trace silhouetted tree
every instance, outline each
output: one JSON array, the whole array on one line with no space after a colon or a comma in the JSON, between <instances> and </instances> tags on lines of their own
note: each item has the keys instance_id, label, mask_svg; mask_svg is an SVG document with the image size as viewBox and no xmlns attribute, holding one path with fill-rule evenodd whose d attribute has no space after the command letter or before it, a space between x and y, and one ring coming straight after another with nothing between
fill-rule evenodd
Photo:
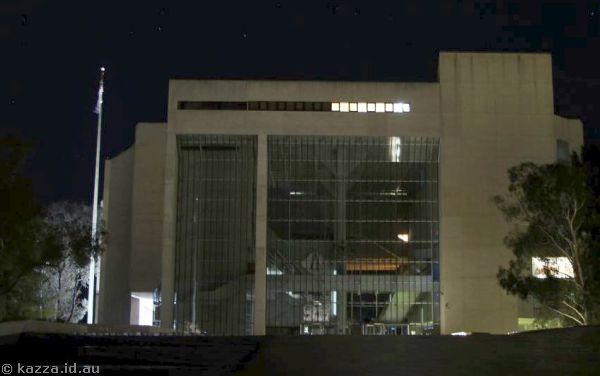
<instances>
[{"instance_id":1,"label":"silhouetted tree","mask_svg":"<svg viewBox=\"0 0 600 376\"><path fill-rule=\"evenodd\" d=\"M41 218L42 208L33 201L31 181L22 176L22 167L31 148L27 145L13 138L1 138L0 143L0 319L18 318L24 313L14 307L14 303L18 303L22 300L15 293L23 294L26 283L20 286L17 285L38 267L50 260L54 260L60 256L61 251L56 238L53 233L47 231Z\"/></svg>"},{"instance_id":2,"label":"silhouetted tree","mask_svg":"<svg viewBox=\"0 0 600 376\"><path fill-rule=\"evenodd\" d=\"M540 165L525 163L510 169L508 195L494 197L495 203L514 227L505 239L505 243L513 252L514 258L510 260L508 268L501 267L497 275L500 285L509 293L524 299L532 297L546 309L556 314L569 324L586 325L599 322L599 291L598 276L600 272L597 268L600 251L592 233L598 230L600 216L597 211L598 200L587 183L586 169L575 153L570 163ZM544 271L545 278L538 278L532 274L532 257L547 261L555 257L566 257L572 265L574 276L561 275L547 266Z\"/></svg>"}]
</instances>

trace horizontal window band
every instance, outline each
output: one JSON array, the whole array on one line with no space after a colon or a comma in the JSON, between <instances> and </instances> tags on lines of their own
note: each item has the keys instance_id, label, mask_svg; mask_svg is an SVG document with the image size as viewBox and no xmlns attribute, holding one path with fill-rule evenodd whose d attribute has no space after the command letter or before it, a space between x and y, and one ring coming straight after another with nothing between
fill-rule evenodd
<instances>
[{"instance_id":1,"label":"horizontal window band","mask_svg":"<svg viewBox=\"0 0 600 376\"><path fill-rule=\"evenodd\" d=\"M365 113L369 112L376 113L397 113L410 112L410 105L406 103L374 102L330 102L298 101L178 101L178 110L217 110L252 111L286 111L319 112L350 112Z\"/></svg>"}]
</instances>

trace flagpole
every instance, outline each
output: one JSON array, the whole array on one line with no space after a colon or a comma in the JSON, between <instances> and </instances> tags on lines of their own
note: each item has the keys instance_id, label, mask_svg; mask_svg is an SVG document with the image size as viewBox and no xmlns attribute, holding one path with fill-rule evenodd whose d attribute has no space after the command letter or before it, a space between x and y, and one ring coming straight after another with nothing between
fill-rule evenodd
<instances>
[{"instance_id":1,"label":"flagpole","mask_svg":"<svg viewBox=\"0 0 600 376\"><path fill-rule=\"evenodd\" d=\"M92 214L92 240L95 244L97 240L98 198L99 188L99 171L100 161L101 139L101 128L102 114L104 77L105 67L100 67L100 83L96 108L96 111L98 115L97 124L96 157L95 165L94 188ZM96 262L94 254L90 258L89 280L88 289L88 301L87 324L94 324L96 282L95 277Z\"/></svg>"}]
</instances>

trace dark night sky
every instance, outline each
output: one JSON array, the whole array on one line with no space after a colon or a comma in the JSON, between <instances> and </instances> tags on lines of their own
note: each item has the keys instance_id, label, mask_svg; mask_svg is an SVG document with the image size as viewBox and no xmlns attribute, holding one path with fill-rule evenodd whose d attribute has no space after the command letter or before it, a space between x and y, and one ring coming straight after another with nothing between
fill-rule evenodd
<instances>
[{"instance_id":1,"label":"dark night sky","mask_svg":"<svg viewBox=\"0 0 600 376\"><path fill-rule=\"evenodd\" d=\"M27 174L33 179L36 197L44 203L65 199L91 202L93 175L96 118L92 111L96 100L98 68L107 65L104 112L103 157L112 157L132 144L135 123L141 121L166 121L168 79L180 77L307 79L397 81L436 81L437 53L441 50L523 51L547 51L553 54L556 110L559 115L582 118L586 129L586 140L600 139L600 1L480 1L432 0L384 2L376 1L219 1L96 1L0 0L0 136L13 135L32 143L36 149L27 167Z\"/></svg>"}]
</instances>

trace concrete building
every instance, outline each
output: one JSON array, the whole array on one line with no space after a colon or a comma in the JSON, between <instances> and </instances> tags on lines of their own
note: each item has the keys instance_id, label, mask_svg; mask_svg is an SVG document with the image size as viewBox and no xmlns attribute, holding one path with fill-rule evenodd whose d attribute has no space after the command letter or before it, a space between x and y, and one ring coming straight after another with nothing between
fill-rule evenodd
<instances>
[{"instance_id":1,"label":"concrete building","mask_svg":"<svg viewBox=\"0 0 600 376\"><path fill-rule=\"evenodd\" d=\"M582 124L554 115L551 56L545 54L480 53L440 53L437 83L180 80L170 81L167 124L138 123L134 145L105 164L104 208L110 244L102 259L99 311L99 322L109 324L148 322L140 313L141 300L160 294L160 309L154 323L183 332L200 332L212 335L275 334L349 334L358 332L400 334L471 332L505 333L517 330L519 303L500 289L495 276L500 265L505 265L512 254L502 243L508 227L489 198L506 192L508 168L523 162L550 163L566 151L579 150L583 142Z\"/></svg>"}]
</instances>

